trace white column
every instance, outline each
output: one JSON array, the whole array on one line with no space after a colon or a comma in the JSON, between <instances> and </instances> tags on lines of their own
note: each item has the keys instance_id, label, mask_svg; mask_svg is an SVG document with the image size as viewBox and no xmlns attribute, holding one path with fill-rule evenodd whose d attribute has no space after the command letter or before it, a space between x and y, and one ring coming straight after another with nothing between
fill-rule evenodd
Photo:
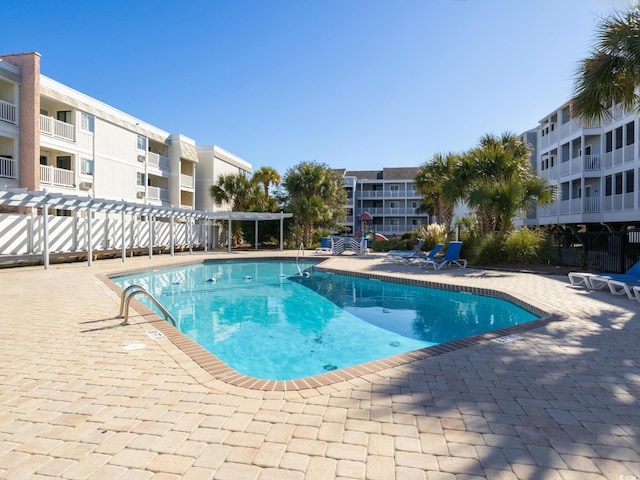
<instances>
[{"instance_id":1,"label":"white column","mask_svg":"<svg viewBox=\"0 0 640 480\"><path fill-rule=\"evenodd\" d=\"M124 208L121 213L121 237L122 235L121 242L122 246L121 250L122 254L122 260L123 264L125 262L126 254L126 248L125 227L125 213Z\"/></svg>"},{"instance_id":2,"label":"white column","mask_svg":"<svg viewBox=\"0 0 640 480\"><path fill-rule=\"evenodd\" d=\"M147 217L149 225L149 259L152 259L153 255L153 240L154 242L153 235L153 225L154 227L153 217L149 214Z\"/></svg>"},{"instance_id":3,"label":"white column","mask_svg":"<svg viewBox=\"0 0 640 480\"><path fill-rule=\"evenodd\" d=\"M231 216L229 216L228 227L228 253L231 253L232 249L231 244L232 246L232 223Z\"/></svg>"},{"instance_id":4,"label":"white column","mask_svg":"<svg viewBox=\"0 0 640 480\"><path fill-rule=\"evenodd\" d=\"M283 251L283 232L284 216L281 211L280 224L280 240L279 244L280 248L280 251Z\"/></svg>"},{"instance_id":5,"label":"white column","mask_svg":"<svg viewBox=\"0 0 640 480\"><path fill-rule=\"evenodd\" d=\"M87 232L88 238L87 242L88 242L87 248L88 256L88 266L92 266L92 244L93 240L92 235L92 214L90 206L87 210Z\"/></svg>"},{"instance_id":6,"label":"white column","mask_svg":"<svg viewBox=\"0 0 640 480\"><path fill-rule=\"evenodd\" d=\"M258 250L258 232L259 234L258 227L258 220L255 220L255 250Z\"/></svg>"},{"instance_id":7,"label":"white column","mask_svg":"<svg viewBox=\"0 0 640 480\"><path fill-rule=\"evenodd\" d=\"M170 256L174 256L175 252L175 248L174 247L175 243L174 230L174 218L172 214L170 217Z\"/></svg>"},{"instance_id":8,"label":"white column","mask_svg":"<svg viewBox=\"0 0 640 480\"><path fill-rule=\"evenodd\" d=\"M48 219L48 206L45 202L42 208L43 212L43 237L44 241L43 252L43 258L44 268L48 270L49 264L49 242Z\"/></svg>"}]
</instances>

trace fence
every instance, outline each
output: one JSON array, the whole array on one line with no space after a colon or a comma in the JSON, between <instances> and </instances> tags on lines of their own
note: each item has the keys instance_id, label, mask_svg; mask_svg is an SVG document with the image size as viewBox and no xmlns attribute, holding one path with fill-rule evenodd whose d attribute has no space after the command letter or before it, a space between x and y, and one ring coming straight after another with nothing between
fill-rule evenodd
<instances>
[{"instance_id":1,"label":"fence","mask_svg":"<svg viewBox=\"0 0 640 480\"><path fill-rule=\"evenodd\" d=\"M49 251L53 253L88 251L90 236L92 250L120 249L123 244L123 233L121 216L114 217L91 218L91 235L89 235L89 222L88 218L61 216L53 216L48 218L49 240ZM42 253L44 249L43 217L38 215L0 214L0 254L17 255ZM171 223L167 220L132 219L129 217L124 226L124 244L126 248L148 248L151 243L153 247L161 246L169 246L171 239ZM207 237L204 224L174 222L173 232L174 236L174 245L203 245Z\"/></svg>"},{"instance_id":2,"label":"fence","mask_svg":"<svg viewBox=\"0 0 640 480\"><path fill-rule=\"evenodd\" d=\"M598 232L578 233L567 231L554 233L551 238L554 251L562 263L566 265L595 271L617 273L622 273L629 269L632 265L640 259L640 230L634 229L618 232Z\"/></svg>"}]
</instances>

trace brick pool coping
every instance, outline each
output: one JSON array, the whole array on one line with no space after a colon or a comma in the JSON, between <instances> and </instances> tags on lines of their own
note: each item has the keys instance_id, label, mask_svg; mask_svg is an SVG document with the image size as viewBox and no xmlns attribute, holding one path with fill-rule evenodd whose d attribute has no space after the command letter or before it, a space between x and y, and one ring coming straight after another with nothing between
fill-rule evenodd
<instances>
[{"instance_id":1,"label":"brick pool coping","mask_svg":"<svg viewBox=\"0 0 640 480\"><path fill-rule=\"evenodd\" d=\"M541 318L521 324L500 329L376 360L293 380L268 380L252 377L238 372L176 328L149 308L132 297L131 306L140 314L142 321L152 326L214 378L228 384L253 390L264 391L300 391L328 386L374 373L458 350L542 327L550 322L559 320L558 315L552 315L505 292L490 289L450 284L418 279L414 279L322 267L322 259L315 265L318 270L345 275L424 287L489 296L511 302ZM95 275L95 276L120 297L122 289L110 279L120 275L131 274L208 262L228 262L233 260L215 260L187 261L162 267L136 268ZM251 261L263 261L290 260L296 257L258 257Z\"/></svg>"}]
</instances>

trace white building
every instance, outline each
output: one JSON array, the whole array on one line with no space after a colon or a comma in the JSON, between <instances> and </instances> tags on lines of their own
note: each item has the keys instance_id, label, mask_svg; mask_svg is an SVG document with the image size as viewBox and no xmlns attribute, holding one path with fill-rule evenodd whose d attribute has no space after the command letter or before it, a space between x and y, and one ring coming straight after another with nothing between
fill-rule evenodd
<instances>
[{"instance_id":1,"label":"white building","mask_svg":"<svg viewBox=\"0 0 640 480\"><path fill-rule=\"evenodd\" d=\"M581 226L588 231L608 227L618 231L631 226L640 226L640 203L638 183L640 164L638 113L616 107L611 110L611 118L596 123L581 123L571 115L571 103L566 103L543 118L536 129L537 139L536 169L539 176L546 178L556 190L556 200L549 206L538 210L536 223L540 225L556 225Z\"/></svg>"},{"instance_id":2,"label":"white building","mask_svg":"<svg viewBox=\"0 0 640 480\"><path fill-rule=\"evenodd\" d=\"M209 192L210 186L217 182L218 177L223 174L242 174L248 176L252 175L252 165L241 158L227 151L216 145L202 145L197 147L198 157L199 161L196 168L197 179L196 192L196 209L210 211L226 210L227 208L223 206L216 206L211 199Z\"/></svg>"},{"instance_id":3,"label":"white building","mask_svg":"<svg viewBox=\"0 0 640 480\"><path fill-rule=\"evenodd\" d=\"M228 152L219 154L214 168L201 169L204 179L200 182L196 181L197 169L201 154L207 163L206 146L200 153L195 141L183 135L167 132L40 74L40 55L35 53L0 56L0 188L25 188L33 191L45 189L49 191L187 209L196 209L196 186L202 186L208 192L207 180L212 183L216 177L213 173L224 170L224 162L229 158L237 172L237 163L250 173L251 165ZM201 209L209 209L203 200Z\"/></svg>"}]
</instances>

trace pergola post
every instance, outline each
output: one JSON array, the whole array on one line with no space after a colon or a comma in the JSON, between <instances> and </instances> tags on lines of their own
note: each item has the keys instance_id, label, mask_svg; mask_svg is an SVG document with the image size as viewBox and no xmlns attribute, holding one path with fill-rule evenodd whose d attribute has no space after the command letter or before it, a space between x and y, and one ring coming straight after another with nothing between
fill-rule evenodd
<instances>
[{"instance_id":1,"label":"pergola post","mask_svg":"<svg viewBox=\"0 0 640 480\"><path fill-rule=\"evenodd\" d=\"M232 243L232 222L231 217L229 214L228 229L228 253L231 253L232 249L231 247Z\"/></svg>"},{"instance_id":2,"label":"pergola post","mask_svg":"<svg viewBox=\"0 0 640 480\"><path fill-rule=\"evenodd\" d=\"M125 262L126 254L125 228L125 213L124 208L121 212L121 249L122 260L123 264Z\"/></svg>"},{"instance_id":3,"label":"pergola post","mask_svg":"<svg viewBox=\"0 0 640 480\"><path fill-rule=\"evenodd\" d=\"M175 243L174 230L174 217L172 214L170 217L170 256L174 256L175 252L175 248L174 247Z\"/></svg>"},{"instance_id":4,"label":"pergola post","mask_svg":"<svg viewBox=\"0 0 640 480\"><path fill-rule=\"evenodd\" d=\"M255 241L255 249L257 252L258 248L258 231L259 233L258 226L258 220L255 220Z\"/></svg>"},{"instance_id":5,"label":"pergola post","mask_svg":"<svg viewBox=\"0 0 640 480\"><path fill-rule=\"evenodd\" d=\"M189 250L190 256L193 252L193 218L189 216L187 226L188 224L189 244Z\"/></svg>"},{"instance_id":6,"label":"pergola post","mask_svg":"<svg viewBox=\"0 0 640 480\"><path fill-rule=\"evenodd\" d=\"M153 216L149 214L147 217L148 222L149 226L149 259L152 259L153 255L153 240L154 242L153 235Z\"/></svg>"},{"instance_id":7,"label":"pergola post","mask_svg":"<svg viewBox=\"0 0 640 480\"><path fill-rule=\"evenodd\" d=\"M48 206L46 200L42 208L43 210L43 258L44 268L47 269L49 268L49 240L48 217Z\"/></svg>"},{"instance_id":8,"label":"pergola post","mask_svg":"<svg viewBox=\"0 0 640 480\"><path fill-rule=\"evenodd\" d=\"M284 220L284 216L281 211L280 222L280 240L279 244L280 248L280 251L283 251L283 234Z\"/></svg>"},{"instance_id":9,"label":"pergola post","mask_svg":"<svg viewBox=\"0 0 640 480\"><path fill-rule=\"evenodd\" d=\"M88 256L88 266L92 266L92 244L93 240L92 235L92 214L91 209L92 208L88 207L87 212L87 229L88 241L87 239L88 244L87 248Z\"/></svg>"}]
</instances>

